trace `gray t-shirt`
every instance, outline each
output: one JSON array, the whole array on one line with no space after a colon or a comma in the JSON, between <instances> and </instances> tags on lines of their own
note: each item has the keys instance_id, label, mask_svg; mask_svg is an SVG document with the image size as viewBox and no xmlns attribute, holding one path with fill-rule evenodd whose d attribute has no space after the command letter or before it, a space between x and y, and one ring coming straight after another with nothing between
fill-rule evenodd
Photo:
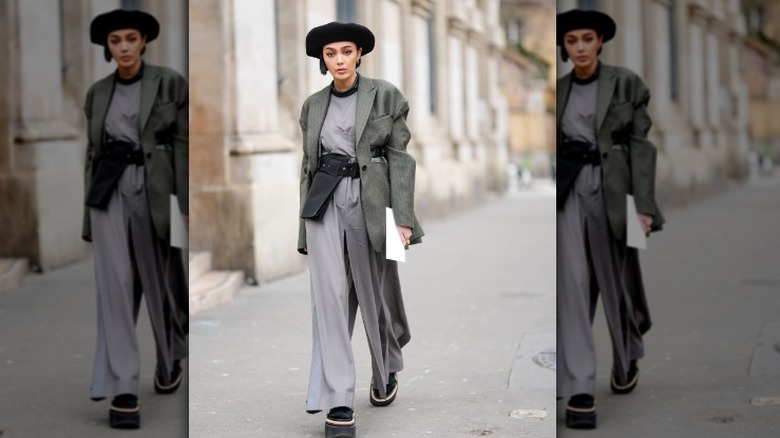
<instances>
[{"instance_id":1,"label":"gray t-shirt","mask_svg":"<svg viewBox=\"0 0 780 438\"><path fill-rule=\"evenodd\" d=\"M357 93L353 93L345 97L339 97L334 94L330 95L330 100L325 119L321 130L320 139L322 146L322 153L333 153L355 157L355 134L354 130L356 117L356 109Z\"/></svg>"},{"instance_id":2,"label":"gray t-shirt","mask_svg":"<svg viewBox=\"0 0 780 438\"><path fill-rule=\"evenodd\" d=\"M136 149L140 148L140 141L139 132L140 126L139 119L141 88L142 81L139 79L129 84L116 82L110 104L105 121L105 128L106 136L111 140L128 142L134 144Z\"/></svg>"},{"instance_id":3,"label":"gray t-shirt","mask_svg":"<svg viewBox=\"0 0 780 438\"><path fill-rule=\"evenodd\" d=\"M586 84L582 84L572 81L570 94L563 113L561 121L561 127L564 141L580 141L589 144L594 148L597 142L595 129L596 125L597 89L598 81L594 80Z\"/></svg>"}]
</instances>

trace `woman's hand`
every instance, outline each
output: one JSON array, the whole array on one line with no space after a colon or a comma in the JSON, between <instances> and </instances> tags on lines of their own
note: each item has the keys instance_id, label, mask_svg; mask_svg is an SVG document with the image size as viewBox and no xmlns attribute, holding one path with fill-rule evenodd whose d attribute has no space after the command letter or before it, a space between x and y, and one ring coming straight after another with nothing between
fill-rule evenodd
<instances>
[{"instance_id":1,"label":"woman's hand","mask_svg":"<svg viewBox=\"0 0 780 438\"><path fill-rule=\"evenodd\" d=\"M412 235L412 230L410 227L402 226L397 226L397 231L398 229L399 236L405 248L409 246L410 242L410 239Z\"/></svg>"},{"instance_id":2,"label":"woman's hand","mask_svg":"<svg viewBox=\"0 0 780 438\"><path fill-rule=\"evenodd\" d=\"M646 235L649 235L653 221L653 216L647 214L641 213L638 214L643 231Z\"/></svg>"}]
</instances>

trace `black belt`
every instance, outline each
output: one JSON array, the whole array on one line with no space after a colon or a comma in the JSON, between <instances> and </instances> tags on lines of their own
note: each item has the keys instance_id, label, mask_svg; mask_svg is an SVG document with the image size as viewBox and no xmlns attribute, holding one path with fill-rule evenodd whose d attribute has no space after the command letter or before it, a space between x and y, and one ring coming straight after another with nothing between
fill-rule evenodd
<instances>
[{"instance_id":1,"label":"black belt","mask_svg":"<svg viewBox=\"0 0 780 438\"><path fill-rule=\"evenodd\" d=\"M570 141L562 144L558 152L561 159L580 164L588 164L597 165L601 164L601 157L598 149L591 149L591 145L583 142L575 141Z\"/></svg>"},{"instance_id":2,"label":"black belt","mask_svg":"<svg viewBox=\"0 0 780 438\"><path fill-rule=\"evenodd\" d=\"M101 209L105 209L110 199L123 172L128 165L133 164L140 166L144 166L144 159L142 150L136 149L132 143L120 141L111 141L104 145L102 154L94 163L95 167L93 174L91 183L86 195L85 204L90 207Z\"/></svg>"},{"instance_id":3,"label":"black belt","mask_svg":"<svg viewBox=\"0 0 780 438\"><path fill-rule=\"evenodd\" d=\"M320 157L317 171L325 173L332 176L347 177L358 178L360 175L358 162L350 163L348 162L350 157L344 155L334 154L327 154Z\"/></svg>"},{"instance_id":4,"label":"black belt","mask_svg":"<svg viewBox=\"0 0 780 438\"><path fill-rule=\"evenodd\" d=\"M128 164L134 164L140 166L144 165L144 160L143 151L140 149L134 149L135 146L131 143L122 141L113 141L105 144L101 159Z\"/></svg>"},{"instance_id":5,"label":"black belt","mask_svg":"<svg viewBox=\"0 0 780 438\"><path fill-rule=\"evenodd\" d=\"M333 193L342 178L346 177L359 178L359 170L358 163L349 163L350 157L338 154L327 154L320 157L317 170L308 191L308 193L301 210L301 218L315 220L320 220L324 214L329 204Z\"/></svg>"}]
</instances>

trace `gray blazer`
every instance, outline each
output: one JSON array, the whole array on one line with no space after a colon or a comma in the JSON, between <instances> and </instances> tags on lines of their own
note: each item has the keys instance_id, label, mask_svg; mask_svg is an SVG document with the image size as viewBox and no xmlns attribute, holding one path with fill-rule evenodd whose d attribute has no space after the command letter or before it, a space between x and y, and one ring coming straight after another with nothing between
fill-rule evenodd
<instances>
[{"instance_id":1,"label":"gray blazer","mask_svg":"<svg viewBox=\"0 0 780 438\"><path fill-rule=\"evenodd\" d=\"M186 80L172 69L145 64L142 78L139 122L140 136L144 155L147 196L154 226L157 236L164 240L168 238L170 225L170 194L176 194L181 212L188 213L189 144L188 139L189 126L188 87ZM88 91L84 109L87 118L88 138L85 167L85 194L89 192L93 176L95 160L102 155L104 140L104 124L114 87L114 73L93 84ZM91 226L88 208L85 208L82 235L84 240L91 241Z\"/></svg>"},{"instance_id":2,"label":"gray blazer","mask_svg":"<svg viewBox=\"0 0 780 438\"><path fill-rule=\"evenodd\" d=\"M652 125L647 108L650 97L648 89L638 75L625 68L611 66L601 63L598 81L596 124L596 137L601 154L602 178L607 214L613 234L619 240L624 239L626 227L626 194L633 194L638 212L653 215L652 231L660 230L665 221L655 201L656 148L646 137ZM571 88L571 72L557 80L557 122L559 127ZM558 144L562 143L560 128L558 134Z\"/></svg>"},{"instance_id":3,"label":"gray blazer","mask_svg":"<svg viewBox=\"0 0 780 438\"><path fill-rule=\"evenodd\" d=\"M420 243L424 233L414 214L415 159L405 150L411 136L405 120L409 110L408 102L397 88L389 82L360 75L357 96L357 112L355 126L356 157L360 170L362 204L369 239L375 251L382 252L385 247L385 207L392 207L397 225L410 227L413 231L411 244ZM320 134L330 100L330 85L307 98L302 107L300 121L303 137L303 152L300 187L300 201L302 206L312 182L321 153ZM375 145L387 145L386 159L371 159L371 148ZM301 218L299 232L298 251L302 253L307 246L304 222Z\"/></svg>"}]
</instances>

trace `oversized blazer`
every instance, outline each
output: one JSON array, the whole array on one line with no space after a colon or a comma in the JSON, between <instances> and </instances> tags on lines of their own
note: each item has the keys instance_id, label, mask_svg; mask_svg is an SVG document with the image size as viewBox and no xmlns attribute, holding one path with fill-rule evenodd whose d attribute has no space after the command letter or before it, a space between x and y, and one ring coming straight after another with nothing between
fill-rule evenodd
<instances>
[{"instance_id":1,"label":"oversized blazer","mask_svg":"<svg viewBox=\"0 0 780 438\"><path fill-rule=\"evenodd\" d=\"M633 194L638 212L653 215L652 231L660 230L665 221L655 201L656 148L646 137L652 124L647 107L650 97L648 89L639 76L625 68L611 66L601 63L599 72L596 108L596 136L601 157L602 182L608 219L614 238L623 240L626 232L626 194ZM571 90L572 72L557 80L557 126L561 127L561 119ZM557 141L559 145L563 142L561 130L557 129Z\"/></svg>"},{"instance_id":2,"label":"oversized blazer","mask_svg":"<svg viewBox=\"0 0 780 438\"><path fill-rule=\"evenodd\" d=\"M419 243L424 233L414 214L414 195L416 162L406 149L411 136L405 120L409 110L408 102L397 88L389 82L360 75L358 85L355 130L356 157L360 172L362 205L369 239L375 251L382 252L385 246L386 207L392 207L396 224L412 228L411 244ZM300 185L300 201L302 206L312 182L321 152L320 135L331 96L330 85L307 98L302 107L300 121L303 137L303 152ZM304 220L300 219L298 250L302 254L307 247ZM386 146L386 157L372 159L371 146Z\"/></svg>"},{"instance_id":3,"label":"oversized blazer","mask_svg":"<svg viewBox=\"0 0 780 438\"><path fill-rule=\"evenodd\" d=\"M144 64L143 70L139 119L140 140L143 152L147 195L154 228L158 237L165 240L169 237L170 219L170 194L176 195L181 212L188 213L189 127L188 86L186 80L178 73L168 68ZM106 138L104 128L106 116L114 90L115 78L113 73L94 84L88 91L84 108L87 120L88 138L85 167L85 197L92 182L96 161L102 154ZM82 236L84 240L91 241L91 227L88 206L84 213Z\"/></svg>"}]
</instances>

